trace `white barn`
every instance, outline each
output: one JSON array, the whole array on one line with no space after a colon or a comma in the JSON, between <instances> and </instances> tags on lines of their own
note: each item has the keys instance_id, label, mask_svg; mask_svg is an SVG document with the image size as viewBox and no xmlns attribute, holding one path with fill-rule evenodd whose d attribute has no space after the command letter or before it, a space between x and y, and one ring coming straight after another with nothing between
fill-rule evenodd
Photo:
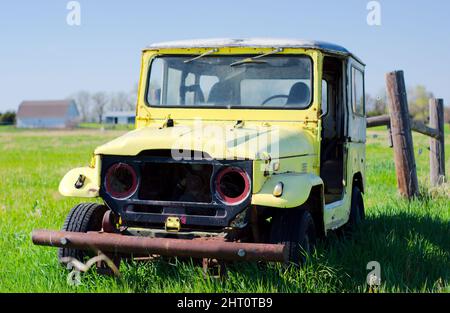
<instances>
[{"instance_id":1,"label":"white barn","mask_svg":"<svg viewBox=\"0 0 450 313\"><path fill-rule=\"evenodd\" d=\"M107 112L104 116L103 121L107 124L112 124L116 125L117 124L121 124L126 125L135 123L135 118L136 114L135 111L119 111L115 112Z\"/></svg>"},{"instance_id":2,"label":"white barn","mask_svg":"<svg viewBox=\"0 0 450 313\"><path fill-rule=\"evenodd\" d=\"M72 100L53 100L51 101L23 101L19 106L16 119L17 119L17 128L72 128L78 125L80 119L80 115L75 102Z\"/></svg>"}]
</instances>

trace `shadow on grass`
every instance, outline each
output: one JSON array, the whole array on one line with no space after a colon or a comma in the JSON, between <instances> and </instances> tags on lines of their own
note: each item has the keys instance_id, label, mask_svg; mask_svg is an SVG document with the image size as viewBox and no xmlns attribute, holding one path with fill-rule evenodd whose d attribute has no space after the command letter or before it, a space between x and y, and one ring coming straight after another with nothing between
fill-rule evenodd
<instances>
[{"instance_id":1,"label":"shadow on grass","mask_svg":"<svg viewBox=\"0 0 450 313\"><path fill-rule=\"evenodd\" d=\"M365 291L366 276L370 272L366 268L368 261L378 261L381 266L382 289L386 291L440 291L446 287L450 278L450 224L441 220L425 216L419 216L403 213L392 215L369 216L360 229L356 231L351 239L347 240L340 239L335 236L328 241L324 252L332 267L340 267L349 275L349 279L344 281L344 289L351 291Z\"/></svg>"},{"instance_id":2,"label":"shadow on grass","mask_svg":"<svg viewBox=\"0 0 450 313\"><path fill-rule=\"evenodd\" d=\"M342 285L333 268L325 264L312 261L305 267L300 270L292 267L287 269L279 264L260 264L244 262L227 263L227 275L221 278L203 275L202 267L189 261L181 261L173 266L163 260L150 263L142 264L130 264L127 268L122 280L128 287L135 292L232 292L253 293L276 292L339 292Z\"/></svg>"},{"instance_id":3,"label":"shadow on grass","mask_svg":"<svg viewBox=\"0 0 450 313\"><path fill-rule=\"evenodd\" d=\"M197 262L191 260L168 262L163 260L146 263L130 263L122 267L123 276L120 283L125 289L136 292L366 292L367 262L378 261L381 266L382 291L442 291L448 288L450 261L450 227L448 223L430 217L399 213L401 214L369 216L363 225L351 237L344 240L332 234L327 240L319 244L316 252L302 269L292 268L287 269L279 264L231 263L227 266L227 276L223 279L204 277L201 265Z\"/></svg>"}]
</instances>

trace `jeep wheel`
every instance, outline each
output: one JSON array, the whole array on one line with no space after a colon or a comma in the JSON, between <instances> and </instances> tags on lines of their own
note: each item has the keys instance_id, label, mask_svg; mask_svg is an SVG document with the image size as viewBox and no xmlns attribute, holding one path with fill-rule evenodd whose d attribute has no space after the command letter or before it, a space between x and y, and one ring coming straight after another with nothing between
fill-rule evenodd
<instances>
[{"instance_id":1,"label":"jeep wheel","mask_svg":"<svg viewBox=\"0 0 450 313\"><path fill-rule=\"evenodd\" d=\"M365 217L365 211L364 204L361 192L358 187L354 186L352 190L352 196L350 213L349 220L345 227L345 230L349 231L353 231L357 229L360 224L364 221Z\"/></svg>"},{"instance_id":2,"label":"jeep wheel","mask_svg":"<svg viewBox=\"0 0 450 313\"><path fill-rule=\"evenodd\" d=\"M100 231L102 227L102 220L105 213L108 210L106 206L96 203L82 203L72 208L67 217L64 223L62 231L77 232ZM58 248L58 258L61 263L62 258L69 257L73 257L82 262L86 256L93 256L87 252L69 248Z\"/></svg>"},{"instance_id":3,"label":"jeep wheel","mask_svg":"<svg viewBox=\"0 0 450 313\"><path fill-rule=\"evenodd\" d=\"M306 255L311 253L316 243L316 233L314 221L308 210L287 209L284 213L274 216L272 222L270 238L271 238L271 243L287 244L289 249L288 259L289 263L292 263L296 265L302 265L306 260Z\"/></svg>"}]
</instances>

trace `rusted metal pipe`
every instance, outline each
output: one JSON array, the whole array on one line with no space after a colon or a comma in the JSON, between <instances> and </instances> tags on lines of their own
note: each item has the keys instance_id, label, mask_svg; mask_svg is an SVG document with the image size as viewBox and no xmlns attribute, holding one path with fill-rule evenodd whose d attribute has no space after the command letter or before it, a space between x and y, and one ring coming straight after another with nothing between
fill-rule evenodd
<instances>
[{"instance_id":1,"label":"rusted metal pipe","mask_svg":"<svg viewBox=\"0 0 450 313\"><path fill-rule=\"evenodd\" d=\"M278 244L242 243L203 239L194 240L141 237L107 233L93 232L84 233L60 231L42 230L35 230L32 234L32 240L34 244L47 246L73 248L75 249L108 252L144 254L153 254L165 256L172 256L202 258L213 258L223 260L267 261L276 262L285 262L289 259L287 255L288 250L286 245Z\"/></svg>"}]
</instances>

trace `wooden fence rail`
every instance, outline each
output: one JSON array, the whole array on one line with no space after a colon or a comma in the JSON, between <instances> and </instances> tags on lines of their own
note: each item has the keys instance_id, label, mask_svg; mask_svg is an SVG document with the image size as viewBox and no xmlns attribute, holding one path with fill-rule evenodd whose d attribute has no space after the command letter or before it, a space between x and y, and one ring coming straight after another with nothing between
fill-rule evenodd
<instances>
[{"instance_id":1,"label":"wooden fence rail","mask_svg":"<svg viewBox=\"0 0 450 313\"><path fill-rule=\"evenodd\" d=\"M422 122L420 121L412 120L410 121L411 125L411 130L415 131L433 138L438 139L440 138L440 134L439 130L429 127ZM367 127L370 128L370 127L385 126L390 127L390 116L388 115L379 115L381 116L376 116L367 118ZM434 100L435 99L431 99L430 101Z\"/></svg>"}]
</instances>

